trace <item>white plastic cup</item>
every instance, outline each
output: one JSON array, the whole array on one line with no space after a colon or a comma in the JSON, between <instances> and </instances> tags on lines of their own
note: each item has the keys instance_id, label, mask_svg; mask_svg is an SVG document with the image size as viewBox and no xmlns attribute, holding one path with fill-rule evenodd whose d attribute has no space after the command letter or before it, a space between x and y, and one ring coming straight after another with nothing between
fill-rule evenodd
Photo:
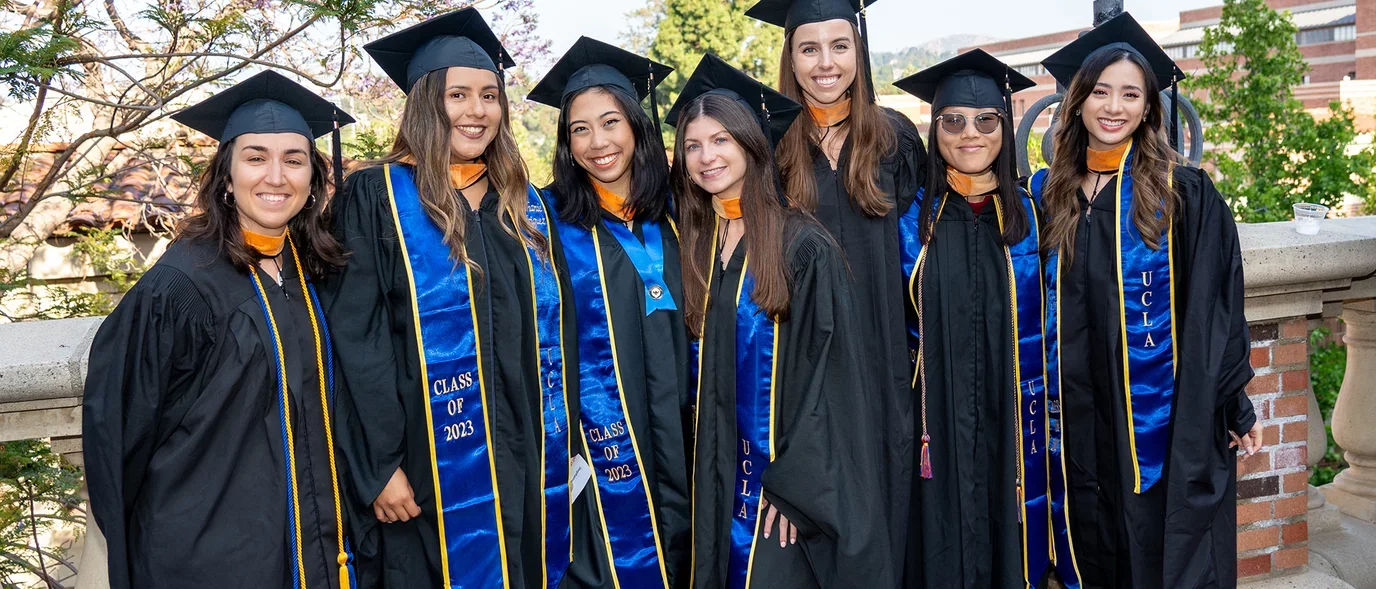
<instances>
[{"instance_id":1,"label":"white plastic cup","mask_svg":"<svg viewBox=\"0 0 1376 589\"><path fill-rule=\"evenodd\" d=\"M1304 235L1315 235L1319 233L1320 221L1326 217L1329 211L1329 207L1320 204L1304 203L1294 203L1293 209L1297 233Z\"/></svg>"}]
</instances>

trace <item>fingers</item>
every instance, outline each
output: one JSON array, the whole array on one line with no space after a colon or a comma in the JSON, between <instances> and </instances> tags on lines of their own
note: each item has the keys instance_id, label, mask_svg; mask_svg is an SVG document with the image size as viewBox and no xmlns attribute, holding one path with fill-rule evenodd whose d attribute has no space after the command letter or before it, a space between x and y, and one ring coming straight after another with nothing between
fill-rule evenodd
<instances>
[{"instance_id":1,"label":"fingers","mask_svg":"<svg viewBox=\"0 0 1376 589\"><path fill-rule=\"evenodd\" d=\"M779 532L778 536L779 540L779 544L781 548L785 548L788 544L788 540L789 536L788 529L790 525L787 519L781 514L779 517Z\"/></svg>"},{"instance_id":2,"label":"fingers","mask_svg":"<svg viewBox=\"0 0 1376 589\"><path fill-rule=\"evenodd\" d=\"M789 535L790 539L789 544L796 544L797 538L797 527L790 523L789 528L790 533Z\"/></svg>"},{"instance_id":3,"label":"fingers","mask_svg":"<svg viewBox=\"0 0 1376 589\"><path fill-rule=\"evenodd\" d=\"M1231 449L1239 446L1242 442L1240 438L1233 432L1229 432L1232 441L1229 444L1228 448Z\"/></svg>"},{"instance_id":4,"label":"fingers","mask_svg":"<svg viewBox=\"0 0 1376 589\"><path fill-rule=\"evenodd\" d=\"M776 509L772 506L768 508L764 526L764 538L769 538L773 523L778 513Z\"/></svg>"},{"instance_id":5,"label":"fingers","mask_svg":"<svg viewBox=\"0 0 1376 589\"><path fill-rule=\"evenodd\" d=\"M408 516L401 521L406 521L412 518L420 516L421 511L418 505L412 496L408 496L403 503L403 509Z\"/></svg>"},{"instance_id":6,"label":"fingers","mask_svg":"<svg viewBox=\"0 0 1376 589\"><path fill-rule=\"evenodd\" d=\"M373 506L375 517L381 522L387 523L389 521L387 516L382 508L379 503L374 503Z\"/></svg>"}]
</instances>

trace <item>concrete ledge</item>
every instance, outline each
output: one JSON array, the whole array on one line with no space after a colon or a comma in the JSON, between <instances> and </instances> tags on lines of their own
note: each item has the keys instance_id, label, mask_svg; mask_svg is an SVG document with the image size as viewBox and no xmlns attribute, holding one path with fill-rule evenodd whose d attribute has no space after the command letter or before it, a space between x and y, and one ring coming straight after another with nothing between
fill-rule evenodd
<instances>
[{"instance_id":1,"label":"concrete ledge","mask_svg":"<svg viewBox=\"0 0 1376 589\"><path fill-rule=\"evenodd\" d=\"M61 398L80 398L83 388L90 344L104 317L16 323L4 325L0 328L0 403L9 403Z\"/></svg>"},{"instance_id":2,"label":"concrete ledge","mask_svg":"<svg viewBox=\"0 0 1376 589\"><path fill-rule=\"evenodd\" d=\"M1353 586L1337 578L1312 570L1308 570L1301 574L1240 583L1238 587L1242 589L1353 589Z\"/></svg>"},{"instance_id":3,"label":"concrete ledge","mask_svg":"<svg viewBox=\"0 0 1376 589\"><path fill-rule=\"evenodd\" d=\"M1376 217L1355 217L1323 220L1319 234L1311 236L1297 234L1293 222L1240 224L1238 228L1248 291L1283 285L1295 285L1364 277L1376 272Z\"/></svg>"}]
</instances>

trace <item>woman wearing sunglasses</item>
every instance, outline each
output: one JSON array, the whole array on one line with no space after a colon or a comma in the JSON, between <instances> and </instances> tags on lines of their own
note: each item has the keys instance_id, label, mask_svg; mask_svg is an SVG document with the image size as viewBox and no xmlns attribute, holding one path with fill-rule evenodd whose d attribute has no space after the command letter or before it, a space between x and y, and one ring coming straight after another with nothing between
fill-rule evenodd
<instances>
[{"instance_id":1,"label":"woman wearing sunglasses","mask_svg":"<svg viewBox=\"0 0 1376 589\"><path fill-rule=\"evenodd\" d=\"M1015 588L1039 586L1049 565L1045 500L1046 454L1040 392L1042 376L1041 333L1042 290L1035 207L1016 182L1013 133L1008 105L1010 94L1034 83L978 49L956 57L895 83L933 105L935 116L928 134L930 174L916 201L899 218L904 275L910 299L908 332L915 370L912 390L918 404L915 416L919 447L912 489L904 586L936 589Z\"/></svg>"},{"instance_id":2,"label":"woman wearing sunglasses","mask_svg":"<svg viewBox=\"0 0 1376 589\"><path fill-rule=\"evenodd\" d=\"M1232 587L1236 584L1235 457L1229 446L1237 442L1250 454L1260 447L1260 427L1244 388L1251 377L1249 337L1243 302L1243 277L1237 232L1229 208L1203 171L1183 165L1167 139L1167 111L1159 91L1182 76L1170 58L1129 15L1123 13L1049 57L1043 64L1068 89L1054 137L1054 158L1050 170L1036 173L1030 184L1045 209L1042 248L1046 255L1048 395L1064 399L1064 435L1071 529L1057 531L1057 545L1068 534L1082 587L1136 589L1188 587Z\"/></svg>"}]
</instances>

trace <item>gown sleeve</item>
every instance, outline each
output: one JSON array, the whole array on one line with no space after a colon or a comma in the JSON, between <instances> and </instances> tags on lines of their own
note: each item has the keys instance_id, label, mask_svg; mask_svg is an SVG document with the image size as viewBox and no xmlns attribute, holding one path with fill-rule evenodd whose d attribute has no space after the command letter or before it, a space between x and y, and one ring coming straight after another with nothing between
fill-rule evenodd
<instances>
[{"instance_id":1,"label":"gown sleeve","mask_svg":"<svg viewBox=\"0 0 1376 589\"><path fill-rule=\"evenodd\" d=\"M799 528L799 543L804 543L820 586L882 586L882 580L868 577L886 568L878 560L889 553L887 528L881 515L879 432L870 426L881 417L864 413L878 407L877 389L871 384L860 360L845 266L838 248L819 234L805 235L793 249L794 282L788 322L783 323L779 350L781 369L776 429L782 433L776 454L763 477L765 497Z\"/></svg>"},{"instance_id":2,"label":"gown sleeve","mask_svg":"<svg viewBox=\"0 0 1376 589\"><path fill-rule=\"evenodd\" d=\"M912 121L902 114L896 111L885 109L896 135L897 142L895 155L888 165L892 166L895 177L895 193L896 211L901 215L910 206L918 190L926 181L926 168L928 155L921 138L921 134Z\"/></svg>"},{"instance_id":3,"label":"gown sleeve","mask_svg":"<svg viewBox=\"0 0 1376 589\"><path fill-rule=\"evenodd\" d=\"M1254 374L1250 363L1250 337L1245 311L1243 269L1236 224L1222 196L1217 190L1206 172L1199 170L1202 208L1214 210L1213 214L1204 215L1204 220L1217 219L1214 223L1219 245L1218 264L1219 287L1217 317L1225 318L1217 331L1227 336L1223 351L1218 384L1218 406L1222 410L1226 424L1232 432L1240 436L1248 432L1256 421L1253 404L1244 391Z\"/></svg>"},{"instance_id":4,"label":"gown sleeve","mask_svg":"<svg viewBox=\"0 0 1376 589\"><path fill-rule=\"evenodd\" d=\"M338 443L359 501L371 505L403 460L406 419L398 388L398 365L406 359L404 351L395 349L394 321L411 319L394 317L389 295L400 253L381 167L354 173L347 179L343 196L333 203L334 235L350 254L344 268L323 283L323 306L328 314L341 378L337 420L341 425Z\"/></svg>"},{"instance_id":5,"label":"gown sleeve","mask_svg":"<svg viewBox=\"0 0 1376 589\"><path fill-rule=\"evenodd\" d=\"M189 279L177 269L155 266L134 286L102 325L93 339L83 401L83 452L92 513L106 538L111 589L130 589L130 559L141 555L131 554L127 539L129 518L150 468L150 460L158 444L169 433L160 430L162 412L194 378L198 360L209 337L212 312Z\"/></svg>"}]
</instances>

